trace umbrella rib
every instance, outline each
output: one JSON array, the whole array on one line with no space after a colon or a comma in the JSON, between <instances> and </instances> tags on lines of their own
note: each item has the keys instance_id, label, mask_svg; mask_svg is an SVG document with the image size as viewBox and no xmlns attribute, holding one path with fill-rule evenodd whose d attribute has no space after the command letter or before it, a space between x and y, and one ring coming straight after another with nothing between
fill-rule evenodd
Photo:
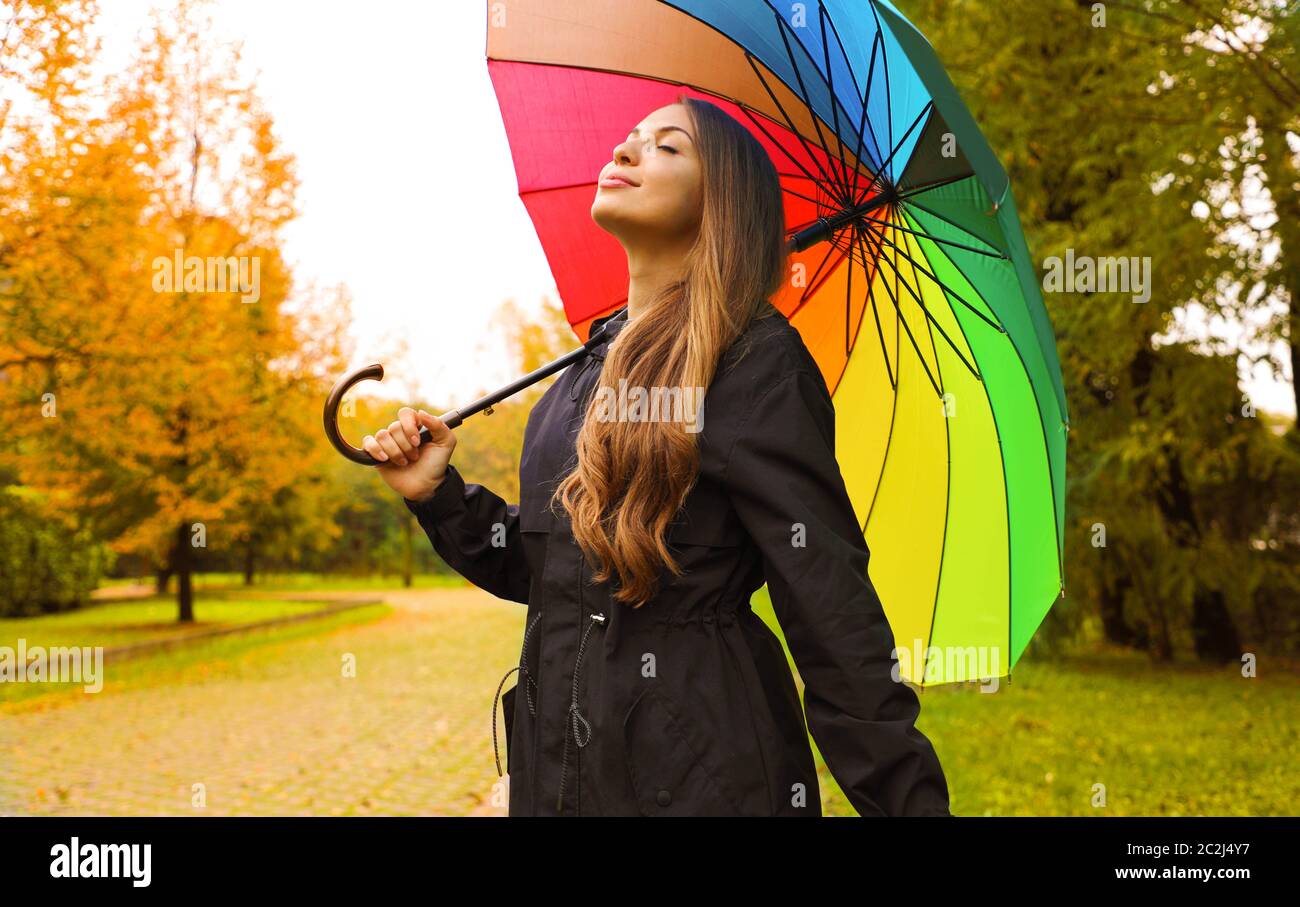
<instances>
[{"instance_id":1,"label":"umbrella rib","mask_svg":"<svg viewBox=\"0 0 1300 907\"><path fill-rule=\"evenodd\" d=\"M821 204L818 200L805 195L792 189L783 186L783 191L811 203L816 206ZM802 226L792 232L796 233L800 230L816 222L812 221L802 225Z\"/></svg>"},{"instance_id":2,"label":"umbrella rib","mask_svg":"<svg viewBox=\"0 0 1300 907\"><path fill-rule=\"evenodd\" d=\"M973 171L963 174L946 176L926 182L917 182L909 183L905 195L909 197L934 189L941 188L948 185L968 179L975 175Z\"/></svg>"},{"instance_id":3,"label":"umbrella rib","mask_svg":"<svg viewBox=\"0 0 1300 907\"><path fill-rule=\"evenodd\" d=\"M888 54L883 45L883 36L884 28L881 22L873 0L867 0L876 23L877 31L882 36L882 51L881 56L885 82L885 92L886 98L892 97L889 74ZM886 124L890 146L893 146L892 110L886 108ZM885 167L882 163L882 172Z\"/></svg>"},{"instance_id":4,"label":"umbrella rib","mask_svg":"<svg viewBox=\"0 0 1300 907\"><path fill-rule=\"evenodd\" d=\"M968 361L943 328L931 314L915 289L904 279L902 284L925 314L927 320L937 328L954 352L974 375L982 381L982 377L975 367ZM914 273L919 266L911 256L905 251L896 246L885 237L882 230L879 238L886 243L898 253L904 256L911 265ZM901 277L901 270L892 262L885 260ZM937 279L932 278L937 285L944 287ZM866 230L874 230L869 226L865 226Z\"/></svg>"},{"instance_id":5,"label":"umbrella rib","mask_svg":"<svg viewBox=\"0 0 1300 907\"><path fill-rule=\"evenodd\" d=\"M888 226L893 229L903 231L929 239L934 242L952 246L985 256L1009 261L1008 256L1000 252L991 252L943 238L924 232L900 226L891 222L873 217L868 214L864 213L859 216L874 223Z\"/></svg>"},{"instance_id":6,"label":"umbrella rib","mask_svg":"<svg viewBox=\"0 0 1300 907\"><path fill-rule=\"evenodd\" d=\"M889 367L889 357L883 336L880 332L880 324L879 315L875 308L874 288L869 295L871 299L882 346L883 357L890 374L891 393L891 407L889 431L886 435L886 443L884 455L881 461L881 471L877 477L871 503L861 527L864 534L869 523L883 483L885 466L888 462L898 411L898 395L899 379ZM866 254L865 241L861 239L859 227L855 224L854 231ZM877 272L877 282L888 290L882 275ZM897 331L895 337L897 343Z\"/></svg>"},{"instance_id":7,"label":"umbrella rib","mask_svg":"<svg viewBox=\"0 0 1300 907\"><path fill-rule=\"evenodd\" d=\"M749 118L764 134L775 145L801 170L813 181L820 185L833 181L812 153L808 145L795 127L786 111L768 85L766 80L758 69L752 56L747 51L745 56L770 98L786 120L787 127L803 147L809 158L822 174L822 178L816 177L779 142L775 139L750 111L745 105L741 107Z\"/></svg>"},{"instance_id":8,"label":"umbrella rib","mask_svg":"<svg viewBox=\"0 0 1300 907\"><path fill-rule=\"evenodd\" d=\"M907 206L918 208L960 230L964 233L998 251L996 246L969 229L909 197L906 201Z\"/></svg>"},{"instance_id":9,"label":"umbrella rib","mask_svg":"<svg viewBox=\"0 0 1300 907\"><path fill-rule=\"evenodd\" d=\"M1043 451L1049 477L1049 487L1052 497L1053 516L1052 525L1058 561L1058 575L1064 577L1063 561L1060 553L1061 547L1060 543L1061 533L1055 517L1057 505L1057 494L1055 488L1055 474L1057 470L1052 461L1050 447L1047 438L1047 425L1041 417L1036 420L1039 424L1040 434L1044 444ZM1028 365L1013 335L1001 327L994 325L1007 338L1019 364L1033 396L1035 409L1039 409L1038 401L1040 394L1031 377ZM964 300L944 284L936 280L945 291L965 304ZM960 267L948 257L949 261L960 275L969 281ZM988 321L981 313L976 312L983 320ZM1008 664L1011 656L1008 650ZM962 325L958 320L959 329ZM1008 512L1008 520L1011 517Z\"/></svg>"},{"instance_id":10,"label":"umbrella rib","mask_svg":"<svg viewBox=\"0 0 1300 907\"><path fill-rule=\"evenodd\" d=\"M926 104L917 116L907 131L900 140L899 144L893 147L888 158L882 165L880 170L875 173L871 181L867 186L867 191L871 188L879 178L885 167L893 158L897 151L901 149L902 144L934 105L932 101Z\"/></svg>"},{"instance_id":11,"label":"umbrella rib","mask_svg":"<svg viewBox=\"0 0 1300 907\"><path fill-rule=\"evenodd\" d=\"M864 124L871 133L872 142L875 147L875 154L877 158L881 158L880 143L874 132L874 128L867 117L871 87L875 68L876 49L879 45L881 39L878 33L872 45L872 53L866 90L862 97L860 119L858 130L858 145L854 155L859 162L863 139L862 128ZM858 190L859 188L858 173L855 169L852 191L852 197L856 199L860 197Z\"/></svg>"},{"instance_id":12,"label":"umbrella rib","mask_svg":"<svg viewBox=\"0 0 1300 907\"><path fill-rule=\"evenodd\" d=\"M845 328L844 332L845 348L845 356L847 361L852 349L849 336L851 313L852 287L853 257L850 250L848 257L848 268L846 284L846 292L844 301L845 307Z\"/></svg>"},{"instance_id":13,"label":"umbrella rib","mask_svg":"<svg viewBox=\"0 0 1300 907\"><path fill-rule=\"evenodd\" d=\"M829 46L826 40L826 20L825 9L820 0L818 1L819 18L827 84L832 101L832 111L834 122L834 130L842 171L847 173L849 169L844 157L844 147L840 132L840 127L838 113L837 95L834 88L832 68L830 63ZM853 195L849 191L847 179L843 182L847 198L852 199ZM856 185L857 165L853 168L854 176L854 182Z\"/></svg>"},{"instance_id":14,"label":"umbrella rib","mask_svg":"<svg viewBox=\"0 0 1300 907\"><path fill-rule=\"evenodd\" d=\"M857 81L853 67L833 19L829 21L842 56L853 80L855 90L861 94L861 111L857 134L858 142L854 153L855 159L860 162L864 137L863 126L869 129L877 158L881 154L879 138L875 135L874 128L866 117L874 75L877 48L882 45L882 36L878 28L873 40L866 87L864 92ZM853 198L858 198L858 174L860 167L854 169L854 178L851 192Z\"/></svg>"},{"instance_id":15,"label":"umbrella rib","mask_svg":"<svg viewBox=\"0 0 1300 907\"><path fill-rule=\"evenodd\" d=\"M952 339L938 322L930 314L927 307L923 304L916 290L921 287L921 282L916 272L918 266L916 262L909 257L909 262L913 277L914 286L908 288L918 303L926 313L928 321L927 328L930 333L930 339L936 355L935 365L941 381L942 377L941 361L933 337L933 331L937 328L949 346L972 374L982 383L982 376L976 369L965 357ZM917 253L923 257L924 253L918 246ZM906 244L906 236L902 240ZM951 303L947 304L951 311Z\"/></svg>"},{"instance_id":16,"label":"umbrella rib","mask_svg":"<svg viewBox=\"0 0 1300 907\"><path fill-rule=\"evenodd\" d=\"M993 426L997 444L999 469L1002 473L1004 510L1008 532L1010 531L1011 521L1009 498L1007 491L1007 466L1005 452L1001 436L1001 428L996 409L993 404L992 397L988 384L981 380L980 384L990 415L990 421ZM1007 577L1008 583L1008 633L1011 633L1011 612L1013 596L1012 564L1011 566L1012 548L1008 539ZM927 646L933 644L934 628L937 624L937 616L938 600L937 597L929 635L927 641ZM971 342L964 325L957 319L957 328L969 347ZM949 463L949 493L951 496L951 462ZM1010 651L1008 647L1008 663L1010 660ZM946 522L945 524L945 546L946 544ZM1007 645L1010 646L1010 638Z\"/></svg>"},{"instance_id":17,"label":"umbrella rib","mask_svg":"<svg viewBox=\"0 0 1300 907\"><path fill-rule=\"evenodd\" d=\"M901 279L901 271L896 264L888 259L884 254L884 250L880 245L880 241L883 237L876 236L869 226L864 225L863 229L875 235L877 247L880 252L878 259L889 265L893 273L896 287L891 292L887 281L881 281L896 311L896 317L907 334L927 375L938 396L942 397L942 392L930 371L906 320L901 311L901 307L898 301L898 288L900 284L911 292L911 288L907 285L906 281ZM931 317L925 306L921 303L922 312L927 318ZM899 364L901 378L901 360Z\"/></svg>"},{"instance_id":18,"label":"umbrella rib","mask_svg":"<svg viewBox=\"0 0 1300 907\"><path fill-rule=\"evenodd\" d=\"M813 107L799 67L796 61L786 34L786 24L784 18L776 9L772 8L773 15L778 24L778 30L797 81L801 100L810 112L820 147L834 171L834 159L820 127L821 118ZM839 191L839 197L843 203L848 200L844 194L847 190L847 184L837 174L832 179ZM833 94L830 99L833 113L836 101Z\"/></svg>"},{"instance_id":19,"label":"umbrella rib","mask_svg":"<svg viewBox=\"0 0 1300 907\"><path fill-rule=\"evenodd\" d=\"M886 168L915 128L934 106L932 100L925 105L896 145L892 145L892 150L866 187L864 191L869 191L884 172ZM907 196L899 196L900 199Z\"/></svg>"},{"instance_id":20,"label":"umbrella rib","mask_svg":"<svg viewBox=\"0 0 1300 907\"><path fill-rule=\"evenodd\" d=\"M833 244L829 244L826 254L818 265L806 291L802 296L799 308L803 306L808 300L830 277L833 272L833 268L828 270L824 276L822 270L835 252L840 250ZM797 313L798 308L792 314Z\"/></svg>"},{"instance_id":21,"label":"umbrella rib","mask_svg":"<svg viewBox=\"0 0 1300 907\"><path fill-rule=\"evenodd\" d=\"M844 204L844 188L841 184L839 176L833 172L835 168L835 160L831 155L831 149L826 147L826 136L822 136L822 119L813 107L809 98L809 93L803 81L803 75L800 71L800 67L794 60L794 54L785 35L785 30L779 27L785 25L785 19L774 9L772 14L780 24L776 27L781 37L781 43L785 44L785 56L789 57L790 65L794 70L794 79L800 88L800 99L813 121L813 128L818 136L818 145L826 155L826 159L829 171L823 168L828 183L840 190L838 197ZM781 112L789 121L789 116L782 107ZM789 128L795 130L793 121ZM800 141L804 140L801 134ZM810 141L814 136L809 136Z\"/></svg>"},{"instance_id":22,"label":"umbrella rib","mask_svg":"<svg viewBox=\"0 0 1300 907\"><path fill-rule=\"evenodd\" d=\"M915 187L906 192L899 194L898 198L901 200L910 200L917 195L921 195L942 187L970 179L973 174L965 174Z\"/></svg>"},{"instance_id":23,"label":"umbrella rib","mask_svg":"<svg viewBox=\"0 0 1300 907\"><path fill-rule=\"evenodd\" d=\"M825 264L834 252L839 251L839 247L833 244L829 244L827 253L819 264L809 285L801 295L799 302L791 313L787 316L787 320L792 319L812 297L824 282L829 279L834 270L833 266L819 281L817 278Z\"/></svg>"},{"instance_id":24,"label":"umbrella rib","mask_svg":"<svg viewBox=\"0 0 1300 907\"><path fill-rule=\"evenodd\" d=\"M1041 411L1040 416L1037 420L1044 445L1043 450L1049 477L1049 485L1053 502L1053 514L1052 525L1058 561L1058 575L1064 577L1063 561L1061 554L1061 532L1056 520L1055 515L1057 508L1057 494L1055 488L1055 474L1057 470L1052 461L1050 445L1047 439L1047 424L1041 417ZM1001 328L997 329L1007 338L1019 364L1033 396L1035 409L1039 409L1039 402L1040 393L1034 383L1024 356L1013 334ZM944 255L960 275L969 282L969 278L965 275L960 266L948 256ZM965 304L963 300L949 288L940 283L946 291ZM1048 394L1050 400L1056 399ZM959 329L962 324L958 321ZM1010 653L1007 660L1010 661Z\"/></svg>"},{"instance_id":25,"label":"umbrella rib","mask_svg":"<svg viewBox=\"0 0 1300 907\"><path fill-rule=\"evenodd\" d=\"M582 182L556 186L548 186L524 190L519 193L520 197L529 195L587 187L593 187L598 184L599 180L587 180Z\"/></svg>"},{"instance_id":26,"label":"umbrella rib","mask_svg":"<svg viewBox=\"0 0 1300 907\"><path fill-rule=\"evenodd\" d=\"M877 333L892 389L897 390L897 383L892 365L890 361L886 344L880 322L879 311L876 304L874 289L874 284L878 281L883 284L883 279L881 279L878 266L871 284L868 288L867 297L871 303L873 316L877 329ZM854 240L859 246L865 259L868 252L857 223L853 224ZM877 262L882 253L878 247Z\"/></svg>"},{"instance_id":27,"label":"umbrella rib","mask_svg":"<svg viewBox=\"0 0 1300 907\"><path fill-rule=\"evenodd\" d=\"M895 330L896 350L896 360L899 364L901 370L901 339L902 333L898 329L899 325L897 323L902 320L901 309L896 307L896 324ZM899 295L899 273L897 267L893 267L894 291L895 295ZM878 248L883 252L884 247L883 244L878 242ZM865 227L868 225L864 224L861 226Z\"/></svg>"},{"instance_id":28,"label":"umbrella rib","mask_svg":"<svg viewBox=\"0 0 1300 907\"><path fill-rule=\"evenodd\" d=\"M879 264L875 265L874 270L871 266L874 262L869 263L867 259L866 250L862 249L863 256L862 261L863 270L867 280L867 296L870 297L875 277L879 270ZM857 326L851 339L846 346L846 362L851 349L856 348L865 316L865 302L864 305L864 312L859 318ZM846 308L851 304L849 295L846 290ZM848 248L852 249L853 243L851 238Z\"/></svg>"},{"instance_id":29,"label":"umbrella rib","mask_svg":"<svg viewBox=\"0 0 1300 907\"><path fill-rule=\"evenodd\" d=\"M990 319L934 275L915 262L907 252L898 248L894 243L884 236L882 231L880 238L915 265L932 280L992 327L1005 335L1006 330L998 324Z\"/></svg>"},{"instance_id":30,"label":"umbrella rib","mask_svg":"<svg viewBox=\"0 0 1300 907\"><path fill-rule=\"evenodd\" d=\"M953 444L952 429L945 404L943 423L945 427L945 448L946 476L943 529L940 535L941 542L939 560L939 567L935 582L934 596L927 636L926 652L932 643L934 630L937 620L937 614L942 586L942 577L947 560L945 556L947 548L947 531L951 515L952 501L952 456ZM936 368L942 381L942 364L936 348ZM919 678L913 678L924 685L925 671L921 670ZM944 334L945 340L956 350L955 344ZM930 333L931 343L934 347L933 329ZM913 273L915 279L915 265L913 265ZM947 403L941 399L941 405ZM981 377L980 386L984 385Z\"/></svg>"},{"instance_id":31,"label":"umbrella rib","mask_svg":"<svg viewBox=\"0 0 1300 907\"><path fill-rule=\"evenodd\" d=\"M817 224L821 219L819 216L811 220L802 222L798 225L792 226L787 223L786 229L791 235L791 237L810 226ZM820 243L814 243L800 251L805 251ZM790 236L787 239L787 249L791 249L789 242Z\"/></svg>"},{"instance_id":32,"label":"umbrella rib","mask_svg":"<svg viewBox=\"0 0 1300 907\"><path fill-rule=\"evenodd\" d=\"M818 178L810 175L804 175L793 173L781 173L778 169L778 176L791 179L809 179L814 181L821 182Z\"/></svg>"},{"instance_id":33,"label":"umbrella rib","mask_svg":"<svg viewBox=\"0 0 1300 907\"><path fill-rule=\"evenodd\" d=\"M917 354L919 360L938 396L942 397L942 393L931 372L908 324L906 318L902 316L901 308L893 292L889 291L887 283L886 290L895 308L897 316L913 347ZM877 259L890 265L897 277L899 271L896 265L889 261L887 257L882 254ZM930 317L923 304L922 311L926 316ZM869 226L864 225L864 229L871 230Z\"/></svg>"}]
</instances>

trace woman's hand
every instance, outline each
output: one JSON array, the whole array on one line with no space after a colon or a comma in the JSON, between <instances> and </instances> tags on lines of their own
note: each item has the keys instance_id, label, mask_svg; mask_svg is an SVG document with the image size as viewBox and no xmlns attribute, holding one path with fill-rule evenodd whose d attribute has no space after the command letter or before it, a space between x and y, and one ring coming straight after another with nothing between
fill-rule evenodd
<instances>
[{"instance_id":1,"label":"woman's hand","mask_svg":"<svg viewBox=\"0 0 1300 907\"><path fill-rule=\"evenodd\" d=\"M444 480L448 464L457 442L455 435L440 419L422 410L417 411L409 407L401 407L398 412L398 420L363 439L362 448L373 457L385 462L376 468L388 485L405 498L415 501L427 499ZM432 440L420 447L419 432L421 426L428 427Z\"/></svg>"}]
</instances>

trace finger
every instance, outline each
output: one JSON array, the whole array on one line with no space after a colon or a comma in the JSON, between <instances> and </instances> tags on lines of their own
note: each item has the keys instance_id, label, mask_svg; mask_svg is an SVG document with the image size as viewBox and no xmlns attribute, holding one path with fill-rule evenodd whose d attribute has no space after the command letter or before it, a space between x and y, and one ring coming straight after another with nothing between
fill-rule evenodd
<instances>
[{"instance_id":1,"label":"finger","mask_svg":"<svg viewBox=\"0 0 1300 907\"><path fill-rule=\"evenodd\" d=\"M419 421L415 409L408 407L401 407L398 412L399 420L403 429L410 441L412 447L417 448L420 446L419 428Z\"/></svg>"},{"instance_id":2,"label":"finger","mask_svg":"<svg viewBox=\"0 0 1300 907\"><path fill-rule=\"evenodd\" d=\"M395 421L389 425L387 430L399 446L408 459L415 459L419 456L416 450L416 446L410 442L408 434L400 421Z\"/></svg>"},{"instance_id":3,"label":"finger","mask_svg":"<svg viewBox=\"0 0 1300 907\"><path fill-rule=\"evenodd\" d=\"M376 439L387 453L392 461L401 466L407 465L408 461L397 441L392 435L389 430L385 428L376 433Z\"/></svg>"},{"instance_id":4,"label":"finger","mask_svg":"<svg viewBox=\"0 0 1300 907\"><path fill-rule=\"evenodd\" d=\"M374 458L385 462L389 460L389 456L378 443L373 435L366 435L362 442L362 448Z\"/></svg>"},{"instance_id":5,"label":"finger","mask_svg":"<svg viewBox=\"0 0 1300 907\"><path fill-rule=\"evenodd\" d=\"M417 414L420 423L424 426L428 428L433 442L439 442L451 435L451 429L447 427L441 419L421 409Z\"/></svg>"}]
</instances>

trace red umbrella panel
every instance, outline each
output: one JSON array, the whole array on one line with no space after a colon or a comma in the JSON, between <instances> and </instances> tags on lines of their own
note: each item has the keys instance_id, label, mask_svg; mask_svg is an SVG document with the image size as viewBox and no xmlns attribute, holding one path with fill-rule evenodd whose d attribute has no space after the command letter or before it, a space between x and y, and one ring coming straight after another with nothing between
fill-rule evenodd
<instances>
[{"instance_id":1,"label":"red umbrella panel","mask_svg":"<svg viewBox=\"0 0 1300 907\"><path fill-rule=\"evenodd\" d=\"M822 189L822 175L844 169L837 147L834 158L790 129L786 117L802 131L816 132L806 106L766 69L707 26L688 31L700 46L678 48L682 77L712 81L742 65L749 78L726 87L749 93L741 105L719 94L699 90L688 84L626 74L638 54L653 55L655 71L664 72L663 48L652 45L608 45L608 57L592 60L592 46L566 47L576 32L547 33L545 29L517 23L557 4L529 2L508 6L509 27L489 28L489 73L496 91L515 166L520 196L535 226L571 325L580 339L586 340L591 322L625 303L628 277L622 245L593 222L590 213L600 171L611 159L614 146L650 111L674 103L679 94L710 101L748 127L776 165L784 191L786 224L792 231L839 207ZM791 255L791 271L806 275L806 282L852 283L863 288L870 285L869 269L853 275L837 266L844 253L834 247L815 247ZM621 29L653 35L657 17L668 11L681 28L681 13L655 4L619 6L616 14L624 20L631 14L647 18L644 27ZM790 317L810 288L792 284L772 302ZM844 331L843 307L837 314L825 308L826 330ZM581 54L587 64L581 68L558 64L568 51ZM867 300L860 294L851 316L855 334ZM730 56L732 66L693 67ZM853 149L845 148L842 157L855 171ZM585 7L618 5L578 3ZM623 72L601 71L603 65ZM801 323L803 331L817 326Z\"/></svg>"}]
</instances>

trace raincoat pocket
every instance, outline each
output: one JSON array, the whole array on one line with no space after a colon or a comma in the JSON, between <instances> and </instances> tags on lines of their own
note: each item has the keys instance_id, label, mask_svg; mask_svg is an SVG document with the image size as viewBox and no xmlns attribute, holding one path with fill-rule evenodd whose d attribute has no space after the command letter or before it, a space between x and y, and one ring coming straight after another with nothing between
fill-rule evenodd
<instances>
[{"instance_id":1,"label":"raincoat pocket","mask_svg":"<svg viewBox=\"0 0 1300 907\"><path fill-rule=\"evenodd\" d=\"M742 814L715 775L704 762L705 740L684 712L656 687L650 686L641 693L629 708L624 721L624 739L629 777L641 814L648 816L736 816Z\"/></svg>"}]
</instances>

